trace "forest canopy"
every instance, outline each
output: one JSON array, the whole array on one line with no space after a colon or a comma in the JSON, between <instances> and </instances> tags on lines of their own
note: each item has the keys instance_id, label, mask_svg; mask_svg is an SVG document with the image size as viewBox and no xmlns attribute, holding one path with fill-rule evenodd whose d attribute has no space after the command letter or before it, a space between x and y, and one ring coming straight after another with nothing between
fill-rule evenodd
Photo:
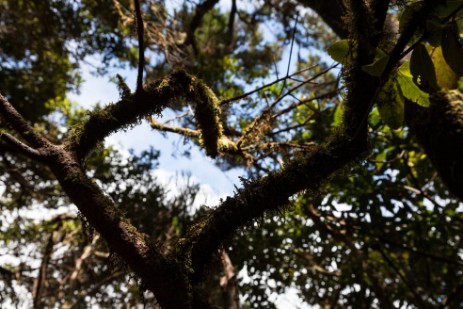
<instances>
[{"instance_id":1,"label":"forest canopy","mask_svg":"<svg viewBox=\"0 0 463 309\"><path fill-rule=\"evenodd\" d=\"M2 307L69 308L275 308L274 295L295 291L304 305L327 308L461 308L463 302L463 1L313 0L264 1L224 0L173 1L149 0L66 0L20 1L0 0L0 301ZM243 169L246 173L234 193L214 205L194 206L200 184L188 182L172 196L156 177L160 146L153 142L156 133L182 137L186 148L194 146L223 170ZM69 96L80 91L83 70L90 67L94 75L110 80L121 96L116 102L103 102L88 110L72 101ZM104 142L112 133L125 131L146 122L153 129L145 138L144 151L127 153ZM114 75L114 69L137 70L136 85L128 84L126 74ZM167 113L176 115L167 122L161 116Z\"/></svg>"}]
</instances>

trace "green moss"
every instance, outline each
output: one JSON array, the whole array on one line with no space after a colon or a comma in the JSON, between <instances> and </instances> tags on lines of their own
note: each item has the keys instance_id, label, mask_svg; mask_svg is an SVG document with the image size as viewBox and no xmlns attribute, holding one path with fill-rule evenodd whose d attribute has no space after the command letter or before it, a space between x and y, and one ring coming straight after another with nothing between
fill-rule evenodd
<instances>
[{"instance_id":1,"label":"green moss","mask_svg":"<svg viewBox=\"0 0 463 309\"><path fill-rule=\"evenodd\" d=\"M117 74L116 76L117 80L117 84L121 99L127 99L131 98L132 94L130 89L121 75Z\"/></svg>"},{"instance_id":2,"label":"green moss","mask_svg":"<svg viewBox=\"0 0 463 309\"><path fill-rule=\"evenodd\" d=\"M194 77L192 79L192 87L190 91L190 98L196 103L195 108L195 118L198 124L198 126L201 132L201 137L200 142L205 149L208 156L214 157L218 155L219 147L219 138L221 138L223 134L223 129L220 120L220 114L219 101L211 89L202 82Z\"/></svg>"}]
</instances>

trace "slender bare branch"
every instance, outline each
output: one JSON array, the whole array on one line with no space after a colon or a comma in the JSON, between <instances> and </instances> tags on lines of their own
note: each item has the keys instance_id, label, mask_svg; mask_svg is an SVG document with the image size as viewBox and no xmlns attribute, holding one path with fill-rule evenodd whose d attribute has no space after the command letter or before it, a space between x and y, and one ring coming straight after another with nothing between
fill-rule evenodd
<instances>
[{"instance_id":1,"label":"slender bare branch","mask_svg":"<svg viewBox=\"0 0 463 309\"><path fill-rule=\"evenodd\" d=\"M164 123L161 123L157 121L151 117L146 118L149 122L150 126L154 129L155 129L166 132L170 132L180 134L187 137L199 138L201 134L198 130L193 130L188 128L178 127L171 126Z\"/></svg>"},{"instance_id":2,"label":"slender bare branch","mask_svg":"<svg viewBox=\"0 0 463 309\"><path fill-rule=\"evenodd\" d=\"M12 126L13 129L26 141L33 147L36 148L47 146L49 143L45 138L35 131L29 123L19 113L8 101L5 97L0 94L0 114L5 121Z\"/></svg>"},{"instance_id":3,"label":"slender bare branch","mask_svg":"<svg viewBox=\"0 0 463 309\"><path fill-rule=\"evenodd\" d=\"M46 284L48 269L49 261L52 254L54 244L53 237L55 230L53 230L50 234L47 241L43 254L41 263L37 277L34 281L33 293L33 302L34 308L40 308L40 302L42 291L42 287Z\"/></svg>"},{"instance_id":4,"label":"slender bare branch","mask_svg":"<svg viewBox=\"0 0 463 309\"><path fill-rule=\"evenodd\" d=\"M79 258L76 259L74 269L69 278L71 286L73 283L78 277L79 273L81 272L82 266L84 262L92 253L94 249L96 242L100 239L100 235L96 234L92 241L92 243L87 245L83 250L83 251Z\"/></svg>"},{"instance_id":5,"label":"slender bare branch","mask_svg":"<svg viewBox=\"0 0 463 309\"><path fill-rule=\"evenodd\" d=\"M250 96L251 95L271 86L278 83L283 81L296 75L298 75L311 69L319 65L314 65L309 67L302 70L296 72L292 74L287 77L278 78L275 80L262 86L238 96L232 97L234 98L225 99L220 102L220 104L225 104L243 99Z\"/></svg>"},{"instance_id":6,"label":"slender bare branch","mask_svg":"<svg viewBox=\"0 0 463 309\"><path fill-rule=\"evenodd\" d=\"M136 91L138 92L143 90L143 75L145 58L144 53L144 24L141 11L139 0L134 0L135 11L136 17L136 21L138 41L138 65L137 84Z\"/></svg>"},{"instance_id":7,"label":"slender bare branch","mask_svg":"<svg viewBox=\"0 0 463 309\"><path fill-rule=\"evenodd\" d=\"M10 146L14 149L18 151L22 154L32 159L39 160L41 159L41 155L40 152L23 143L15 137L5 132L0 132L0 139L1 139Z\"/></svg>"}]
</instances>

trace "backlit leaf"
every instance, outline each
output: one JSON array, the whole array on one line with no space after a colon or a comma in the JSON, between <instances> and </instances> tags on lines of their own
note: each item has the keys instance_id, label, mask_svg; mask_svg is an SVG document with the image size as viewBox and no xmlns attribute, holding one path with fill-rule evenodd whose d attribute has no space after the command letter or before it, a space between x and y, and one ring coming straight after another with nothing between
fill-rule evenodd
<instances>
[{"instance_id":1,"label":"backlit leaf","mask_svg":"<svg viewBox=\"0 0 463 309\"><path fill-rule=\"evenodd\" d=\"M430 103L429 100L429 94L423 91L417 86L413 80L413 76L410 72L409 66L409 62L405 62L399 69L397 73L397 81L401 91L404 97L419 105L424 107L428 107Z\"/></svg>"},{"instance_id":2,"label":"backlit leaf","mask_svg":"<svg viewBox=\"0 0 463 309\"><path fill-rule=\"evenodd\" d=\"M450 67L446 62L443 56L441 47L436 47L433 53L432 57L436 74L437 83L439 87L446 89L453 89L457 88L457 84L458 80L456 75Z\"/></svg>"},{"instance_id":3,"label":"backlit leaf","mask_svg":"<svg viewBox=\"0 0 463 309\"><path fill-rule=\"evenodd\" d=\"M349 41L345 39L337 42L336 42L329 47L327 48L327 52L333 60L334 60L343 64L345 64L348 56L350 47L349 45Z\"/></svg>"}]
</instances>

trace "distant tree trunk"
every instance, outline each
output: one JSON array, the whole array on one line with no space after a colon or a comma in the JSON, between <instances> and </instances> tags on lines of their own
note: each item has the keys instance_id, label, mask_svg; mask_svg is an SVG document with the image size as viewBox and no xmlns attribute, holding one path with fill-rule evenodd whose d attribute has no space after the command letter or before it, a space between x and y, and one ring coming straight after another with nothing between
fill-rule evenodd
<instances>
[{"instance_id":1,"label":"distant tree trunk","mask_svg":"<svg viewBox=\"0 0 463 309\"><path fill-rule=\"evenodd\" d=\"M220 249L220 256L224 274L223 275L220 280L220 284L222 292L222 297L224 305L224 309L239 309L239 293L237 277L234 267L227 253L224 249Z\"/></svg>"}]
</instances>

